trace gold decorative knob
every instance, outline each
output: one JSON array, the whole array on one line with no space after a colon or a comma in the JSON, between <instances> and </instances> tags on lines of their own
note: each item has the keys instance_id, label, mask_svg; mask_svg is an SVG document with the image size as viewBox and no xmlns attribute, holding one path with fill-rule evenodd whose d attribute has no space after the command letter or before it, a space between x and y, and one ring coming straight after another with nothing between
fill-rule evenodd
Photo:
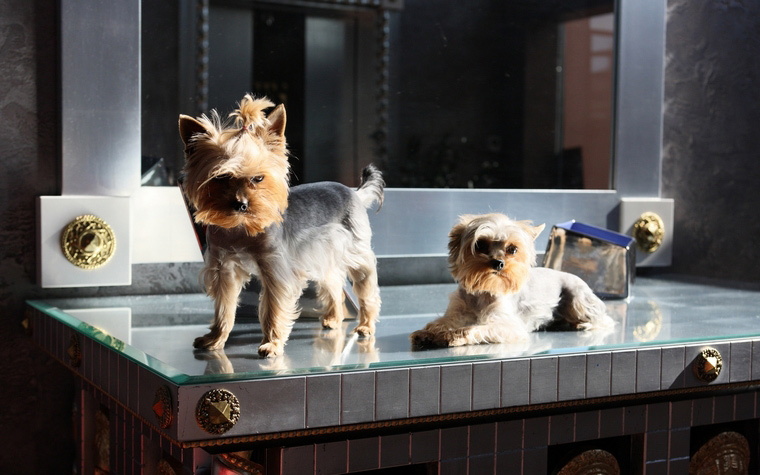
<instances>
[{"instance_id":1,"label":"gold decorative knob","mask_svg":"<svg viewBox=\"0 0 760 475\"><path fill-rule=\"evenodd\" d=\"M615 457L611 453L601 449L591 449L583 452L573 458L560 469L557 475L620 475L621 471L618 463Z\"/></svg>"},{"instance_id":2,"label":"gold decorative knob","mask_svg":"<svg viewBox=\"0 0 760 475\"><path fill-rule=\"evenodd\" d=\"M636 241L639 248L646 253L654 253L662 244L665 233L665 227L663 221L656 213L650 212L645 212L639 218L633 226L633 236Z\"/></svg>"},{"instance_id":3,"label":"gold decorative knob","mask_svg":"<svg viewBox=\"0 0 760 475\"><path fill-rule=\"evenodd\" d=\"M76 218L66 226L61 235L61 245L64 255L72 264L84 269L95 269L106 264L115 253L116 245L115 235L109 225L97 216L91 215L84 215Z\"/></svg>"},{"instance_id":4,"label":"gold decorative knob","mask_svg":"<svg viewBox=\"0 0 760 475\"><path fill-rule=\"evenodd\" d=\"M161 459L157 466L157 471L158 475L177 475L177 472L167 460Z\"/></svg>"},{"instance_id":5,"label":"gold decorative knob","mask_svg":"<svg viewBox=\"0 0 760 475\"><path fill-rule=\"evenodd\" d=\"M749 473L752 451L746 438L738 432L724 432L715 436L703 445L699 449L691 458L688 473L692 475L745 475Z\"/></svg>"},{"instance_id":6,"label":"gold decorative knob","mask_svg":"<svg viewBox=\"0 0 760 475\"><path fill-rule=\"evenodd\" d=\"M715 380L719 375L722 369L722 358L720 352L714 348L708 347L701 351L693 363L693 369L696 376L699 380L709 383Z\"/></svg>"},{"instance_id":7,"label":"gold decorative knob","mask_svg":"<svg viewBox=\"0 0 760 475\"><path fill-rule=\"evenodd\" d=\"M205 393L200 399L196 408L196 420L200 427L205 431L212 434L222 434L226 432L236 424L240 417L240 405L236 396L228 390L222 389L214 389Z\"/></svg>"},{"instance_id":8,"label":"gold decorative knob","mask_svg":"<svg viewBox=\"0 0 760 475\"><path fill-rule=\"evenodd\" d=\"M170 427L172 420L172 401L170 392L168 386L160 386L156 392L152 408L161 428L164 429Z\"/></svg>"},{"instance_id":9,"label":"gold decorative knob","mask_svg":"<svg viewBox=\"0 0 760 475\"><path fill-rule=\"evenodd\" d=\"M69 345L67 349L67 354L69 357L69 362L72 367L78 367L81 363L81 348L76 334L72 334L70 340Z\"/></svg>"},{"instance_id":10,"label":"gold decorative knob","mask_svg":"<svg viewBox=\"0 0 760 475\"><path fill-rule=\"evenodd\" d=\"M25 312L25 317L22 321L21 324L24 330L24 331L27 336L32 336L33 333L32 314L31 310L28 307Z\"/></svg>"}]
</instances>

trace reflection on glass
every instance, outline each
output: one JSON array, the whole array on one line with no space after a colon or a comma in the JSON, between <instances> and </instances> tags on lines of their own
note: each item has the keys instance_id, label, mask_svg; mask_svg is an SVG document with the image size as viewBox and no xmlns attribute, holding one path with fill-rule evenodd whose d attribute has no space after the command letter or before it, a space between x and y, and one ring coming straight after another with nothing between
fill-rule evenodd
<instances>
[{"instance_id":1,"label":"reflection on glass","mask_svg":"<svg viewBox=\"0 0 760 475\"><path fill-rule=\"evenodd\" d=\"M341 329L325 331L317 317L304 316L297 320L283 356L275 358L259 358L255 347L261 339L260 326L255 318L255 309L244 303L234 330L223 351L193 350L192 342L206 327L213 315L213 303L203 294L109 297L29 302L33 307L70 328L122 354L177 384L192 384L224 380L247 379L320 372L331 372L509 358L522 358L545 354L579 353L692 343L702 341L757 337L760 331L757 324L760 292L664 279L639 278L629 299L606 302L608 313L617 323L612 332L541 331L532 333L528 341L518 344L488 344L417 351L412 350L409 334L442 314L455 284L385 287L381 289L384 304L376 335L369 339L359 339L351 332L353 322L345 322ZM132 315L115 325L117 313L125 309ZM81 309L74 312L61 309Z\"/></svg>"},{"instance_id":2,"label":"reflection on glass","mask_svg":"<svg viewBox=\"0 0 760 475\"><path fill-rule=\"evenodd\" d=\"M286 105L294 183L331 179L356 185L362 167L371 161L383 169L390 187L517 188L609 188L615 32L612 0L500 2L493 0L453 1L404 0L402 7L388 12L365 2L310 1L302 2L242 2L211 0L207 16L197 10L195 0L164 2L145 0L142 7L143 154L150 164L163 157L170 185L182 165L182 148L175 128L179 112L196 115L214 108L227 115L246 91L267 96Z\"/></svg>"},{"instance_id":3,"label":"reflection on glass","mask_svg":"<svg viewBox=\"0 0 760 475\"><path fill-rule=\"evenodd\" d=\"M605 189L610 187L610 167L612 100L614 45L614 17L610 12L585 18L564 22L563 72L562 163L563 175L559 177L561 187L570 188Z\"/></svg>"}]
</instances>

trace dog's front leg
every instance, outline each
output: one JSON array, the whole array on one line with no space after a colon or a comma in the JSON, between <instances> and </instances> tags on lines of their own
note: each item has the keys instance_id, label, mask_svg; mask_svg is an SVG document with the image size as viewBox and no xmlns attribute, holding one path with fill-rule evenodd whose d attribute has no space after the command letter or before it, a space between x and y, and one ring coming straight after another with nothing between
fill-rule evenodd
<instances>
[{"instance_id":1,"label":"dog's front leg","mask_svg":"<svg viewBox=\"0 0 760 475\"><path fill-rule=\"evenodd\" d=\"M463 328L471 323L471 319L460 313L451 312L451 306L445 315L425 325L423 329L413 332L410 336L413 346L422 348L427 347L440 347L457 346L450 344L454 332Z\"/></svg>"},{"instance_id":2,"label":"dog's front leg","mask_svg":"<svg viewBox=\"0 0 760 475\"><path fill-rule=\"evenodd\" d=\"M238 300L243 287L247 281L245 276L241 275L232 268L221 267L206 272L205 277L207 294L214 300L215 315L208 334L195 339L194 344L195 348L214 350L222 349L234 324Z\"/></svg>"},{"instance_id":3,"label":"dog's front leg","mask_svg":"<svg viewBox=\"0 0 760 475\"><path fill-rule=\"evenodd\" d=\"M267 358L281 355L295 320L298 315L298 300L300 289L291 289L272 279L268 279L262 276L262 289L259 302L259 319L263 336L262 342L258 349L259 355Z\"/></svg>"},{"instance_id":4,"label":"dog's front leg","mask_svg":"<svg viewBox=\"0 0 760 475\"><path fill-rule=\"evenodd\" d=\"M502 318L500 321L491 323L474 325L450 331L444 333L442 339L450 346L457 346L496 343L516 343L526 341L529 337L529 331L524 324L517 318L511 317L509 318Z\"/></svg>"},{"instance_id":5,"label":"dog's front leg","mask_svg":"<svg viewBox=\"0 0 760 475\"><path fill-rule=\"evenodd\" d=\"M475 319L473 315L465 312L460 312L455 302L447 310L445 315L429 323L422 329L411 334L412 344L417 347L452 347L485 343L513 343L527 340L529 336L529 331L525 324L517 316L498 316L491 319L484 315L481 320ZM489 323L477 323L484 320Z\"/></svg>"}]
</instances>

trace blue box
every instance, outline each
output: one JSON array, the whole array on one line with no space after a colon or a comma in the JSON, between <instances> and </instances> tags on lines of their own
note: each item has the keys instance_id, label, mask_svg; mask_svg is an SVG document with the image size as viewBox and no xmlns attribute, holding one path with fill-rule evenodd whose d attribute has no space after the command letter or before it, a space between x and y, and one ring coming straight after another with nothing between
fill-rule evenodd
<instances>
[{"instance_id":1,"label":"blue box","mask_svg":"<svg viewBox=\"0 0 760 475\"><path fill-rule=\"evenodd\" d=\"M635 278L636 246L634 238L623 234L572 220L554 225L551 232L544 257L543 266L577 275L584 280L599 297L610 299L620 299L629 297Z\"/></svg>"}]
</instances>

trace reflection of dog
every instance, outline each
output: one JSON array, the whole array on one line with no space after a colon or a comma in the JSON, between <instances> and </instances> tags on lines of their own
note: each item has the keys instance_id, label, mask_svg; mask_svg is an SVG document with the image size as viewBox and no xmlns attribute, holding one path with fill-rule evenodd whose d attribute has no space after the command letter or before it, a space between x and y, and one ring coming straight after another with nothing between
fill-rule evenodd
<instances>
[{"instance_id":1,"label":"reflection of dog","mask_svg":"<svg viewBox=\"0 0 760 475\"><path fill-rule=\"evenodd\" d=\"M375 345L375 336L359 339L354 336L346 336L346 331L341 328L323 330L314 338L313 349L313 357L311 363L312 367L321 367L328 368L339 367L347 364L354 367L359 366L368 366L372 363L379 361L379 352Z\"/></svg>"},{"instance_id":2,"label":"reflection of dog","mask_svg":"<svg viewBox=\"0 0 760 475\"><path fill-rule=\"evenodd\" d=\"M194 353L194 355L197 360L202 360L207 362L204 374L230 374L234 372L233 366L223 349L218 350Z\"/></svg>"},{"instance_id":3,"label":"reflection of dog","mask_svg":"<svg viewBox=\"0 0 760 475\"><path fill-rule=\"evenodd\" d=\"M457 346L482 343L516 342L526 340L532 331L547 328L587 330L598 327L610 328L614 323L606 313L605 305L580 278L571 274L550 269L534 267L536 255L534 241L545 225L535 227L525 221L514 221L501 214L487 214L478 216L464 215L449 234L449 266L460 287L450 296L450 303L443 317L429 323L423 329L413 333L410 338L415 346Z\"/></svg>"},{"instance_id":4,"label":"reflection of dog","mask_svg":"<svg viewBox=\"0 0 760 475\"><path fill-rule=\"evenodd\" d=\"M180 134L185 146L184 191L189 202L195 209L194 217L196 222L207 226L206 236L208 244L202 276L206 291L215 301L215 316L209 333L195 340L195 348L222 349L233 325L240 292L254 273L263 284L259 302L259 316L264 336L258 352L261 356L271 357L282 353L294 321L299 314L298 299L308 280L316 281L319 300L323 307L322 325L327 328L338 328L343 318L343 286L348 273L360 304L357 333L364 336L373 334L380 305L375 256L370 248L371 232L366 209L375 202L382 205L384 183L379 171L370 165L364 170L361 185L354 191L341 184L329 182L288 187L289 166L284 133L286 120L284 107L280 105L267 116L263 110L275 105L266 99L256 99L247 94L233 114L234 126L223 124L216 113L196 119L182 115L179 121Z\"/></svg>"}]
</instances>

